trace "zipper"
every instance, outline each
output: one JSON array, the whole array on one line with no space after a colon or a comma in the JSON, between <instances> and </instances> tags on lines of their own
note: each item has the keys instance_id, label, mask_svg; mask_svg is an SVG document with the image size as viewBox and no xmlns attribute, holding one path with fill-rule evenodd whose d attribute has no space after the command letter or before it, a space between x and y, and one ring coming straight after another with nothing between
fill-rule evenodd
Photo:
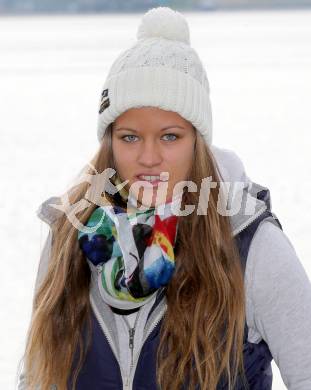
<instances>
[{"instance_id":1,"label":"zipper","mask_svg":"<svg viewBox=\"0 0 311 390\"><path fill-rule=\"evenodd\" d=\"M264 204L263 208L262 208L255 214L244 223L238 228L233 232L233 236L235 236L245 229L260 216L265 212L268 208L266 204Z\"/></svg>"},{"instance_id":2,"label":"zipper","mask_svg":"<svg viewBox=\"0 0 311 390\"><path fill-rule=\"evenodd\" d=\"M131 355L130 374L127 376L120 364L117 353L112 342L109 331L106 325L102 319L93 300L91 295L91 300L93 304L93 308L97 315L96 316L100 324L104 334L114 354L119 366L120 370L123 388L125 390L130 389L130 381L129 377L131 375L131 371L133 367L134 360L133 357L134 344L134 340L135 330L140 312L139 310L135 319L134 326L132 329L124 317L125 322L128 327L129 331L129 346L131 350ZM97 270L97 274L100 279L103 267L101 263L96 266ZM144 342L143 340L142 346ZM97 283L98 285L98 280Z\"/></svg>"},{"instance_id":3,"label":"zipper","mask_svg":"<svg viewBox=\"0 0 311 390\"><path fill-rule=\"evenodd\" d=\"M141 311L139 310L137 313L134 324L134 326L132 329L128 321L126 318L126 317L121 316L124 321L128 329L129 335L129 346L131 353L131 360L130 369L132 369L133 365L133 361L134 343L134 339L136 327L138 320L139 314L140 316Z\"/></svg>"},{"instance_id":4,"label":"zipper","mask_svg":"<svg viewBox=\"0 0 311 390\"><path fill-rule=\"evenodd\" d=\"M135 357L131 363L131 369L128 377L120 364L116 350L110 336L109 330L107 326L102 319L99 313L93 298L90 294L90 300L97 319L100 325L110 347L115 357L119 367L121 375L123 390L131 390L135 372L141 351L145 342L154 329L160 321L166 309L167 305L165 304L163 308L154 321L150 327L149 330L143 339L140 348ZM102 272L101 271L102 267L98 265L97 268L98 273ZM135 320L134 328L136 327L139 311Z\"/></svg>"},{"instance_id":5,"label":"zipper","mask_svg":"<svg viewBox=\"0 0 311 390\"><path fill-rule=\"evenodd\" d=\"M136 354L129 376L126 389L128 390L132 390L132 386L135 373L140 354L143 347L145 343L149 336L161 320L166 309L167 306L166 302L163 308L157 316L156 318L150 327L149 330L142 340L140 347Z\"/></svg>"}]
</instances>

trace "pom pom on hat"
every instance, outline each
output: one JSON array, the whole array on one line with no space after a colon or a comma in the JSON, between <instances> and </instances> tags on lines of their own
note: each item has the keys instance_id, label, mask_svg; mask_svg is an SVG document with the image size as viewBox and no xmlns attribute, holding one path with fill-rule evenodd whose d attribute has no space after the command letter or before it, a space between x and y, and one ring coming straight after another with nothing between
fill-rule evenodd
<instances>
[{"instance_id":1,"label":"pom pom on hat","mask_svg":"<svg viewBox=\"0 0 311 390\"><path fill-rule=\"evenodd\" d=\"M172 9L168 7L156 7L146 12L142 18L141 23L138 28L137 35L137 40L155 37L178 41L182 42L186 44L190 45L190 38L189 27L187 22L183 15L179 12Z\"/></svg>"}]
</instances>

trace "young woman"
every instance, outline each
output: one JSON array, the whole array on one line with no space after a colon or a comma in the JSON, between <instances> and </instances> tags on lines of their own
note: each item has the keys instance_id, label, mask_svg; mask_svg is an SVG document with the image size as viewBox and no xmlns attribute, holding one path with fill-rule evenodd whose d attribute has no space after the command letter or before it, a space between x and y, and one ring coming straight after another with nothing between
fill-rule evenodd
<instances>
[{"instance_id":1,"label":"young woman","mask_svg":"<svg viewBox=\"0 0 311 390\"><path fill-rule=\"evenodd\" d=\"M39 207L38 216L51 227L42 253L35 288L32 318L27 337L23 371L19 377L19 389L87 389L98 390L135 389L250 389L267 390L272 388L271 360L275 359L287 388L294 390L310 390L311 383L311 284L293 248L271 208L270 192L267 188L249 180L239 159L233 152L212 145L212 120L207 77L198 56L190 45L188 25L181 14L166 7L157 7L146 13L138 30L138 42L119 56L112 66L103 89L99 109L98 134L100 146L90 165L84 168L75 185L63 195L49 198Z\"/></svg>"}]
</instances>

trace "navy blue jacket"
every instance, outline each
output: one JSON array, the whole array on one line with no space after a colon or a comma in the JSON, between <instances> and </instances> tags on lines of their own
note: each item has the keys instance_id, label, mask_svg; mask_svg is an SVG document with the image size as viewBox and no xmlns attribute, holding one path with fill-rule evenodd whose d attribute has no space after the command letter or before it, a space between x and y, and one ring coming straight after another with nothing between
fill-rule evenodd
<instances>
[{"instance_id":1,"label":"navy blue jacket","mask_svg":"<svg viewBox=\"0 0 311 390\"><path fill-rule=\"evenodd\" d=\"M89 349L84 363L78 377L76 390L120 390L124 389L143 390L157 390L155 366L156 360L156 353L159 342L160 330L162 323L162 317L155 323L152 330L145 341L140 352L133 378L129 385L123 383L119 364L114 354L109 341L103 331L98 320L92 310L92 342ZM247 341L248 328L245 320L245 327L243 351L244 357L244 366L248 385L250 390L271 390L272 386L272 369L271 364L272 356L266 342L262 339L258 344ZM252 239L260 222L264 219L269 218L273 218L281 230L283 228L273 212L271 212L270 203L270 191L266 188L257 193L256 197L265 203L266 209L241 230L235 237L239 251L243 272L245 270L249 247ZM148 318L160 303L165 293L165 289L161 289L158 294L155 302L148 316ZM218 385L217 390L224 390L228 388L225 381L221 380ZM245 388L240 377L234 390L241 390ZM72 372L68 381L68 389L72 389ZM77 362L75 357L73 368Z\"/></svg>"}]
</instances>

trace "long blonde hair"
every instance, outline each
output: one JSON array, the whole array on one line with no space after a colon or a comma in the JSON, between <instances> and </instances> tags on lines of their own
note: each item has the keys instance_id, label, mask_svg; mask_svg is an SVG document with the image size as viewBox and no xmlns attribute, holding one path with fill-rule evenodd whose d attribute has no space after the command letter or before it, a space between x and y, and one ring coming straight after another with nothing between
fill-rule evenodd
<instances>
[{"instance_id":1,"label":"long blonde hair","mask_svg":"<svg viewBox=\"0 0 311 390\"><path fill-rule=\"evenodd\" d=\"M211 188L209 198L207 215L198 215L194 212L187 216L180 217L178 229L175 260L176 269L166 291L167 307L161 328L161 335L157 358L157 380L162 390L179 390L187 378L189 390L199 383L201 389L215 390L221 377L225 377L231 390L240 372L244 378L243 361L243 339L245 315L244 285L238 250L232 232L229 217L221 215L217 210L218 188ZM73 389L91 341L91 308L89 300L90 270L79 247L77 239L77 230L64 214L51 224L52 234L52 242L48 270L34 297L32 315L27 335L24 362L27 386L31 390L40 384L40 390L49 390L52 384L56 384L58 390L67 390L67 382L73 366L73 355L79 346L79 357L78 364L73 373ZM220 176L214 157L202 137L197 136L195 147L195 159L189 176L199 187L203 178L210 176L219 184ZM91 164L99 174L109 167L114 167L111 143L112 125L107 128L102 142ZM89 183L83 182L68 190L71 205L85 198ZM183 205L190 204L198 206L198 192L186 192L183 197ZM93 204L76 215L83 225L97 206ZM81 333L83 326L87 327L89 336L84 346ZM82 171L91 174L93 169L88 164Z\"/></svg>"}]
</instances>

